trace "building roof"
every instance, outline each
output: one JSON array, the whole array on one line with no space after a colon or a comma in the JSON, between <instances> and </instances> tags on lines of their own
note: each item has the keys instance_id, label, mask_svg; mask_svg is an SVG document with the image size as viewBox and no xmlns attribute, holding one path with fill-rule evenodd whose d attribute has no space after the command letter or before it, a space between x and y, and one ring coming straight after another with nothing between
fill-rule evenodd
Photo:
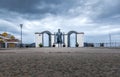
<instances>
[{"instance_id":1,"label":"building roof","mask_svg":"<svg viewBox=\"0 0 120 77\"><path fill-rule=\"evenodd\" d=\"M20 40L15 38L10 38L14 35L9 34L7 34L9 35L5 37L1 34L0 33L0 38L3 40L0 42L20 42Z\"/></svg>"},{"instance_id":2,"label":"building roof","mask_svg":"<svg viewBox=\"0 0 120 77\"><path fill-rule=\"evenodd\" d=\"M4 39L5 42L19 42L19 40L17 39Z\"/></svg>"}]
</instances>

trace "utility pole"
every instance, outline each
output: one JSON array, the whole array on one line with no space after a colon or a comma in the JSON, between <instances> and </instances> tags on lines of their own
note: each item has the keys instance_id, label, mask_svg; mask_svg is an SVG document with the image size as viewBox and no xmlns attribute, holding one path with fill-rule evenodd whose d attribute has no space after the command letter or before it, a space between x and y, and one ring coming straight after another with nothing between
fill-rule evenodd
<instances>
[{"instance_id":1,"label":"utility pole","mask_svg":"<svg viewBox=\"0 0 120 77\"><path fill-rule=\"evenodd\" d=\"M111 34L109 32L109 38L110 48L111 46Z\"/></svg>"},{"instance_id":2,"label":"utility pole","mask_svg":"<svg viewBox=\"0 0 120 77\"><path fill-rule=\"evenodd\" d=\"M20 46L22 49L22 30L23 24L20 24L21 32L21 42Z\"/></svg>"}]
</instances>

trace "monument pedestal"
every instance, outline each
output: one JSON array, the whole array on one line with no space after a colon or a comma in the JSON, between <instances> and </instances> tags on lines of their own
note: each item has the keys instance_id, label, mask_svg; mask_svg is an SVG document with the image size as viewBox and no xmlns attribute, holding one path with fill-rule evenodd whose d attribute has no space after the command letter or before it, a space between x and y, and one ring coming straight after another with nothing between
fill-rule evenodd
<instances>
[{"instance_id":1,"label":"monument pedestal","mask_svg":"<svg viewBox=\"0 0 120 77\"><path fill-rule=\"evenodd\" d=\"M63 47L63 44L55 44L55 47Z\"/></svg>"}]
</instances>

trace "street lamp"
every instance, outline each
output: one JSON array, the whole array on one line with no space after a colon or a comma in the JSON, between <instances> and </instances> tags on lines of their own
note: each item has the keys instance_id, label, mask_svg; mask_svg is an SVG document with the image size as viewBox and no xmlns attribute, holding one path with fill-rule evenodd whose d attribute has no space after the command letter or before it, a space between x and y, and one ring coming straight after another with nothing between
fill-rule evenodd
<instances>
[{"instance_id":1,"label":"street lamp","mask_svg":"<svg viewBox=\"0 0 120 77\"><path fill-rule=\"evenodd\" d=\"M20 24L21 32L21 42L20 47L22 47L22 30L23 24Z\"/></svg>"}]
</instances>

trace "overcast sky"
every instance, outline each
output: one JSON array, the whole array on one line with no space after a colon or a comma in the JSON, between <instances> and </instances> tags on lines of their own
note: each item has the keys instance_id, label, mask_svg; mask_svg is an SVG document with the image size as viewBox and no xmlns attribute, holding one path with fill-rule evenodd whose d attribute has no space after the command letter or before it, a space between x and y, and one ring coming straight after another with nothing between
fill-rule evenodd
<instances>
[{"instance_id":1,"label":"overcast sky","mask_svg":"<svg viewBox=\"0 0 120 77\"><path fill-rule=\"evenodd\" d=\"M34 42L34 33L37 32L41 32L45 30L48 30L52 32L52 33L57 32L57 29L60 28L62 32L63 32L67 33L68 31L73 30L80 32L84 32L85 34L85 41L88 42L108 42L110 32L112 39L112 41L119 41L120 43L120 0L0 0L0 33L5 32L7 32L13 34L18 38L20 38L20 29L19 24L23 24L23 42L27 43L31 43Z\"/></svg>"}]
</instances>

